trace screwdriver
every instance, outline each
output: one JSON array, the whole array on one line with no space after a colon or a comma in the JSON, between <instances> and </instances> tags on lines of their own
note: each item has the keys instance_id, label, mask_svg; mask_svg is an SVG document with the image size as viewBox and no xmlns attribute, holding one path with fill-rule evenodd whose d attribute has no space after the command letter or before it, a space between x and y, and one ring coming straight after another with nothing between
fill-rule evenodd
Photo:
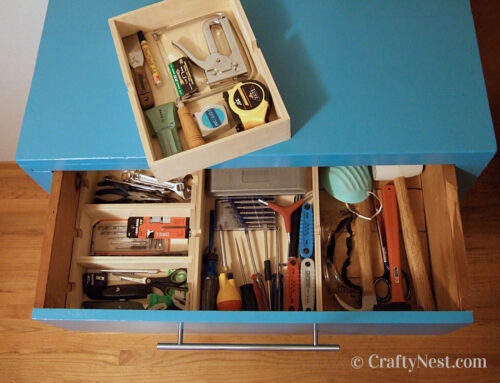
<instances>
[{"instance_id":1,"label":"screwdriver","mask_svg":"<svg viewBox=\"0 0 500 383\"><path fill-rule=\"evenodd\" d=\"M271 261L269 257L268 246L267 234L268 232L267 224L265 224L264 227L264 234L265 250L264 271L264 276L267 283L268 297L270 303L272 301L271 292L271 282L272 278Z\"/></svg>"},{"instance_id":2,"label":"screwdriver","mask_svg":"<svg viewBox=\"0 0 500 383\"><path fill-rule=\"evenodd\" d=\"M245 228L245 233L249 250L251 260L253 265L254 273L251 277L254 282L253 285L259 311L269 311L269 305L268 296L264 282L262 276L262 274L258 273L251 245L249 233L247 228Z\"/></svg>"},{"instance_id":3,"label":"screwdriver","mask_svg":"<svg viewBox=\"0 0 500 383\"><path fill-rule=\"evenodd\" d=\"M218 256L213 244L214 240L215 211L211 209L210 214L209 237L209 246L203 256L203 285L201 293L202 298L201 301L201 310L216 310L217 273L216 272Z\"/></svg>"},{"instance_id":4,"label":"screwdriver","mask_svg":"<svg viewBox=\"0 0 500 383\"><path fill-rule=\"evenodd\" d=\"M283 284L283 280L282 282L283 277L280 273L280 244L279 231L277 226L276 229L276 259L275 257L276 272L273 276L272 289L272 294L271 307L273 311L282 311L282 304L283 300L282 298Z\"/></svg>"},{"instance_id":5,"label":"screwdriver","mask_svg":"<svg viewBox=\"0 0 500 383\"><path fill-rule=\"evenodd\" d=\"M242 300L243 310L250 311L258 311L258 307L256 297L253 289L253 285L247 282L244 269L240 251L237 240L235 239L236 246L243 280L243 284L240 288L242 296Z\"/></svg>"},{"instance_id":6,"label":"screwdriver","mask_svg":"<svg viewBox=\"0 0 500 383\"><path fill-rule=\"evenodd\" d=\"M223 266L223 271L219 275L219 290L217 296L217 309L224 311L239 311L242 307L242 303L241 296L235 284L235 280L228 278L229 269L227 263L222 225L219 225L219 230L221 246L221 251Z\"/></svg>"}]
</instances>

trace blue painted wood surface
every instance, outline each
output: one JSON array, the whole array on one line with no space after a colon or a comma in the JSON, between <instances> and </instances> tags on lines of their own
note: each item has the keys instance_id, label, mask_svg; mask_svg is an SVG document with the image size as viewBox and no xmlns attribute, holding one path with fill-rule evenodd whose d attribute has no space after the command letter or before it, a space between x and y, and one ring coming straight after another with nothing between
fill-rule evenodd
<instances>
[{"instance_id":1,"label":"blue painted wood surface","mask_svg":"<svg viewBox=\"0 0 500 383\"><path fill-rule=\"evenodd\" d=\"M185 331L208 333L312 333L312 324L317 322L321 334L443 334L472 323L473 317L471 311L415 312L348 312L344 311L326 312L231 312L209 311L158 311L112 310L56 309L33 309L32 319L72 330L93 331L165 332L175 333L179 322L185 323Z\"/></svg>"},{"instance_id":2,"label":"blue painted wood surface","mask_svg":"<svg viewBox=\"0 0 500 383\"><path fill-rule=\"evenodd\" d=\"M301 166L406 163L453 163L473 170L476 176L497 151L470 7L468 0L375 0L286 1L242 0L243 6L291 117L293 136L291 140L230 161L219 166L228 167ZM108 18L155 2L151 0L94 0L80 1L50 0L16 157L17 162L28 172L63 170L146 168L147 164L132 113L107 22Z\"/></svg>"}]
</instances>

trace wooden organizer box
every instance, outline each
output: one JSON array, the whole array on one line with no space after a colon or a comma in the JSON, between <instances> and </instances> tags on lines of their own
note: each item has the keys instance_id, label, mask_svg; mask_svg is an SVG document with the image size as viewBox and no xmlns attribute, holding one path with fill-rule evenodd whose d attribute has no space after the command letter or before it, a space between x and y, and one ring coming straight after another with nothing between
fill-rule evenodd
<instances>
[{"instance_id":1,"label":"wooden organizer box","mask_svg":"<svg viewBox=\"0 0 500 383\"><path fill-rule=\"evenodd\" d=\"M149 167L158 179L164 181L191 173L289 139L291 135L290 126L290 119L283 102L241 5L238 0L216 0L212 1L192 0L167 0L110 19L109 24L132 107ZM152 137L147 125L134 84L132 73L122 39L142 29L148 42L162 79L163 84L157 88L152 84L149 68L145 65L146 70L154 96L156 105L176 101L177 94L161 53L152 36L152 32L161 31L159 41L163 46L170 62L186 55L170 43L177 38L196 57L203 59L209 54L202 28L204 20L221 12L229 18L244 57L248 54L246 58L247 67L251 68L251 79L263 82L270 91L272 105L268 123L237 133L234 128L231 114L226 106L232 129L214 138L209 137L206 144L188 150L181 129L179 135L185 151L163 158L157 139ZM193 114L209 104L225 104L221 93L227 86L215 94L192 101L188 99L184 102ZM208 94L204 71L192 64L191 69L201 95ZM235 86L234 81L229 87Z\"/></svg>"},{"instance_id":2,"label":"wooden organizer box","mask_svg":"<svg viewBox=\"0 0 500 383\"><path fill-rule=\"evenodd\" d=\"M186 310L198 310L200 303L201 273L203 250L208 247L209 237L209 211L215 207L215 199L205 194L205 171L193 173L191 200L185 202L125 204L97 204L93 203L97 183L108 174L119 180L118 171L101 172L71 173L65 173L65 180L55 178L55 183L65 182L64 188L67 192L69 187L78 178L79 196L73 193L73 200L77 200L78 211L56 225L59 230L52 232L52 238L45 241L55 241L55 234L73 237L73 243L66 242L61 250L58 243L53 242L49 269L41 267L39 282L38 307L67 308L79 309L84 300L88 300L82 289L82 274L91 270L114 269L159 269L163 272L180 267L187 269L189 289ZM190 233L187 256L89 256L93 223L100 219L125 219L131 216L181 216L190 218ZM241 273L236 251L235 238L239 244L247 281L251 280L250 276L253 271L246 239L243 231L225 231L225 250L229 265L238 286L243 285L243 277ZM264 231L250 231L252 250L260 272L264 261ZM309 173L309 190L314 195L309 201L313 206L317 218L318 184L317 171L312 169ZM281 261L285 263L288 246L283 219L277 219L280 233ZM274 231L269 231L268 236L269 253L274 265L276 244ZM317 310L321 310L321 278L316 279ZM285 205L293 202L293 196L277 196L277 202ZM219 255L219 265L221 265L219 232L215 231L214 245ZM316 262L316 274L321 275L320 262ZM315 246L319 245L319 235L315 235ZM68 223L74 219L75 225ZM68 282L62 284L61 279Z\"/></svg>"},{"instance_id":3,"label":"wooden organizer box","mask_svg":"<svg viewBox=\"0 0 500 383\"><path fill-rule=\"evenodd\" d=\"M55 172L47 233L44 242L35 306L39 308L71 308L78 309L85 298L81 285L82 273L91 269L166 269L187 267L189 288L187 310L198 310L200 302L202 254L208 243L209 211L214 208L215 199L207 195L205 189L205 171L193 173L192 195L190 201L176 203L148 204L92 204L96 183L111 171L81 173L67 172ZM412 209L415 215L420 236L426 250L437 310L463 310L467 308L466 255L458 203L454 166L429 165L425 167L422 175L408 180L408 184ZM101 218L125 218L132 215L172 215L189 217L191 233L187 256L137 257L103 257L89 256L90 239L92 223ZM337 311L341 309L329 292L322 279L322 262L329 233L337 226L342 205L326 193L319 184L318 168L310 168L310 188L314 213L316 284L316 311ZM242 255L247 281L253 272L246 240L242 231L225 232L226 252L230 269L234 274L238 287L243 282L238 261L234 239L237 238ZM257 264L261 272L264 258L264 237L262 231L253 231L250 236ZM382 275L381 255L374 226L372 232L374 276ZM281 246L281 261L285 262L288 247L282 218L279 219ZM354 249L349 275L355 283L360 272ZM274 232L269 231L268 244L274 271L275 241ZM342 245L345 234L341 234L337 242L336 257L340 260L345 251ZM293 196L278 196L276 202L285 205L293 201ZM215 231L215 246L220 254L219 234ZM414 293L411 302L415 304Z\"/></svg>"}]
</instances>

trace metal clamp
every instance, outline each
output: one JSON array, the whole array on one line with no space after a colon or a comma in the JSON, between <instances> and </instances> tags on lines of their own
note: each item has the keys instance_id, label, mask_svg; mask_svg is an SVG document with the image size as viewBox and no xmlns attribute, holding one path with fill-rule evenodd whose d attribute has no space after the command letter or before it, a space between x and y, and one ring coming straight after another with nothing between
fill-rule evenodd
<instances>
[{"instance_id":1,"label":"metal clamp","mask_svg":"<svg viewBox=\"0 0 500 383\"><path fill-rule=\"evenodd\" d=\"M157 343L157 350L221 350L244 351L340 351L340 345L318 345L318 328L316 323L313 324L313 344L311 345L306 344L300 345L276 344L224 344L202 343L183 343L183 322L180 322L178 326L178 339L177 343Z\"/></svg>"}]
</instances>

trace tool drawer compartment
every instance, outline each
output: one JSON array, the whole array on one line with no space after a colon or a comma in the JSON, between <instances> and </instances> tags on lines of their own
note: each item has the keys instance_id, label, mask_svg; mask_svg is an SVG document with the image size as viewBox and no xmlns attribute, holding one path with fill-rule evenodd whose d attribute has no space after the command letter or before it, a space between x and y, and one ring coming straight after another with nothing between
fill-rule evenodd
<instances>
[{"instance_id":1,"label":"tool drawer compartment","mask_svg":"<svg viewBox=\"0 0 500 383\"><path fill-rule=\"evenodd\" d=\"M289 116L241 5L238 0L203 1L199 0L167 0L109 19L109 25L149 167L160 180L164 181L196 171L289 139L291 135Z\"/></svg>"},{"instance_id":2,"label":"tool drawer compartment","mask_svg":"<svg viewBox=\"0 0 500 383\"><path fill-rule=\"evenodd\" d=\"M312 324L317 324L321 334L440 334L462 327L472 322L472 313L468 311L465 273L466 257L457 196L454 166L426 166L422 175L408 181L411 207L423 246L436 308L430 312L419 309L415 291L411 291L409 302L418 311L344 311L333 294L337 294L359 309L359 298L324 279L324 270L329 239L345 213L344 208L328 194L320 181L321 168L306 168L305 192L312 196L308 201L313 209L315 280L313 311L282 311L203 311L203 257L210 245L210 211L220 208L217 201L221 199L207 180L206 172L193 173L190 200L158 203L93 204L97 182L111 172L55 172L54 176L47 231L44 242L33 319L73 330L100 331L175 332L179 323L184 323L185 331L224 333L310 333ZM164 276L177 269L186 269L188 293L176 299L185 300L184 310L142 310L99 309L98 304L86 303L90 308L83 309L85 302L100 302L102 299L90 299L83 291L83 275L112 270L129 270L155 272L153 277ZM189 218L189 235L187 253L162 255L92 255L92 227L100 220L123 219L135 216L172 216ZM231 229L231 215L224 220L216 221L222 226L228 267L233 274L237 286L243 285L243 274L248 282L253 271L252 253L260 273L266 256L265 244L275 273L276 229L265 220L267 239L262 226L249 231L249 242L243 229ZM353 245L352 260L346 275L355 284L360 284L360 271L356 219L353 223ZM372 273L375 278L383 274L383 264L375 226L370 226L370 239L372 246ZM277 215L278 235L281 271L286 276L288 247L285 225L281 216ZM347 231L339 230L335 255L336 268L341 271L346 251L344 245ZM215 229L214 246L218 253L218 270L222 271L220 233ZM293 202L293 193L274 196L276 204L286 206ZM409 271L403 244L401 244L404 271ZM142 298L133 300L146 307L149 302ZM119 285L129 282L113 275ZM236 243L244 266L242 274ZM383 183L375 183L376 193ZM136 274L142 278L151 274ZM410 289L414 285L410 275Z\"/></svg>"}]
</instances>

